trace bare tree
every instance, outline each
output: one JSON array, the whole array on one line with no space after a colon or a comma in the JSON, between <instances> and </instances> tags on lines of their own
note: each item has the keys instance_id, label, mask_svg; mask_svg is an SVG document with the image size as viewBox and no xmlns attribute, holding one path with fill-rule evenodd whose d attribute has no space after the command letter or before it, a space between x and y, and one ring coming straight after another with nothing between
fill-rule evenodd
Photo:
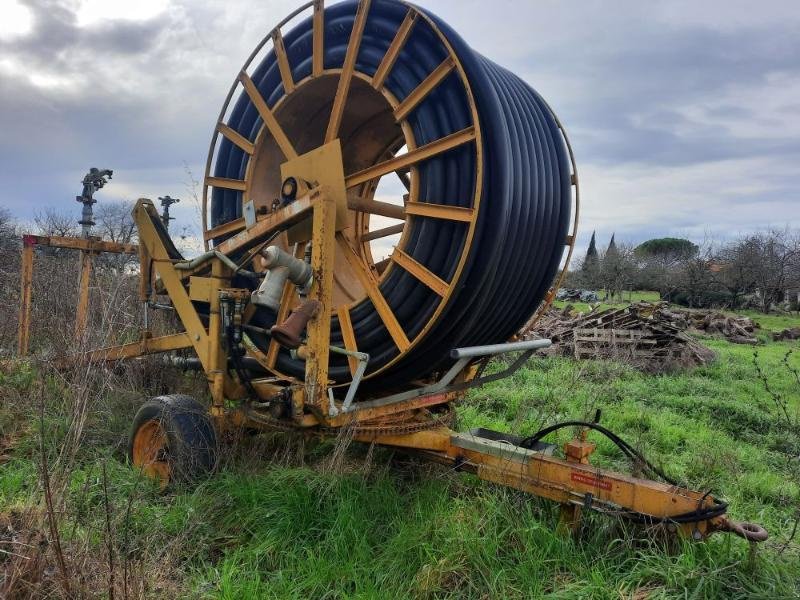
<instances>
[{"instance_id":1,"label":"bare tree","mask_svg":"<svg viewBox=\"0 0 800 600\"><path fill-rule=\"evenodd\" d=\"M759 265L760 245L754 237L746 237L722 246L713 259L711 271L715 283L729 294L731 306L735 308L741 305L744 296L755 291L756 286L757 272Z\"/></svg>"},{"instance_id":2,"label":"bare tree","mask_svg":"<svg viewBox=\"0 0 800 600\"><path fill-rule=\"evenodd\" d=\"M798 274L800 258L800 238L797 233L786 230L774 230L752 236L752 243L757 264L754 273L754 283L762 312L767 312L774 306L784 300L785 295L789 289L799 287Z\"/></svg>"},{"instance_id":3,"label":"bare tree","mask_svg":"<svg viewBox=\"0 0 800 600\"><path fill-rule=\"evenodd\" d=\"M39 231L39 235L50 236L57 236L64 237L77 235L79 230L78 225L78 219L74 216L68 213L60 212L51 208L47 208L42 212L38 212L34 217L34 221Z\"/></svg>"},{"instance_id":4,"label":"bare tree","mask_svg":"<svg viewBox=\"0 0 800 600\"><path fill-rule=\"evenodd\" d=\"M107 240L123 244L136 243L137 229L132 215L133 203L126 201L99 204L95 213L96 227L93 233Z\"/></svg>"}]
</instances>

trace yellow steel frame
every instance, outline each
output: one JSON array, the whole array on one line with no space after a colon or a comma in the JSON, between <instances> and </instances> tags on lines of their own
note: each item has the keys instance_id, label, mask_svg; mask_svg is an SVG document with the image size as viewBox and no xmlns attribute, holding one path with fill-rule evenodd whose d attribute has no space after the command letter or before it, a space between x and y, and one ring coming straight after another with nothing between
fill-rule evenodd
<instances>
[{"instance_id":1,"label":"yellow steel frame","mask_svg":"<svg viewBox=\"0 0 800 600\"><path fill-rule=\"evenodd\" d=\"M577 526L583 506L614 512L636 511L659 519L713 506L713 500L702 493L663 483L632 477L591 466L588 459L595 446L581 437L565 445L566 460L512 447L488 448L463 442L464 437L443 426L402 434L402 418L398 430L359 428L360 423L372 424L387 416L407 414L410 420L429 407L454 402L460 393L446 391L386 405L330 416L328 412L328 361L330 342L330 321L337 201L341 196L320 185L295 202L263 217L255 225L220 245L235 251L252 246L269 235L295 226L305 220L310 223L311 262L315 278L309 296L321 303L322 308L308 324L308 337L302 353L307 362L304 381L254 381L251 388L264 400L287 386L292 390L294 416L282 425L324 435L338 427L356 425L354 440L417 451L431 459L473 472L481 479L551 499L562 504L561 527L568 532ZM84 357L94 360L115 360L183 348L193 348L204 368L212 396L211 413L220 429L239 424L262 429L276 424L257 418L248 403L248 391L227 368L228 357L223 347L220 314L220 296L230 292L231 270L218 258L212 257L204 275L177 268L156 228L158 214L152 201L141 199L133 210L139 233L143 274L152 264L186 331L153 339L146 331L139 342L93 351ZM733 528L724 515L697 523L676 525L677 531L694 539L703 539L713 531ZM209 301L208 327L204 325L192 301ZM472 377L467 371L461 379Z\"/></svg>"},{"instance_id":2,"label":"yellow steel frame","mask_svg":"<svg viewBox=\"0 0 800 600\"><path fill-rule=\"evenodd\" d=\"M427 18L411 8L372 78L353 70L370 2L361 0L343 68L326 72L322 59L325 14L322 0L306 5L313 10L313 66L309 80L328 74L340 75L323 146L300 156L275 117L284 99L269 108L245 70L265 41L252 54L237 80L259 113L266 129L285 158L280 175L310 182L311 190L287 205L256 216L254 224L238 219L208 230L203 210L205 243L226 235L206 264L178 269L164 242L153 202L142 198L133 209L139 231L143 302L148 300L151 288L168 294L185 331L155 339L145 330L137 343L94 351L85 356L94 360L115 360L183 348L193 348L207 377L212 399L211 414L220 429L232 426L299 428L323 436L343 426L354 426L354 440L417 451L430 458L476 473L479 478L561 502L564 530L576 527L582 506L622 512L633 511L661 519L712 506L714 500L699 492L608 471L588 464L594 446L581 436L565 445L566 460L513 446L495 447L460 435L431 421L429 429L413 429L429 408L454 402L462 392L447 390L383 405L359 406L345 413L337 401L330 411L328 370L331 314L338 314L346 349L357 350L348 306L333 308L334 262L337 245L345 261L361 260L342 232L348 208L403 218L412 215L469 222L471 235L479 208L481 173L477 172L475 198L470 209L417 202L413 186L403 208L361 197L376 178L393 171L415 169L418 162L452 148L481 140L480 123L474 118L472 126L418 148L403 118L452 71L463 79L472 106L472 96L463 69L444 38L450 55L402 102L384 92L405 132L408 152L345 175L338 136L344 103L354 76L382 90L386 76L415 23ZM252 250L274 233L288 233L299 254L309 245L314 281L308 296L321 306L307 325L307 343L301 349L306 365L303 381L283 376L244 383L228 370L228 355L223 345L222 297L245 297L245 290L232 290L230 262L219 257ZM356 276L381 317L396 345L403 351L414 344L398 325L371 271L355 267ZM402 251L402 243L390 258L442 297L441 309L456 279L446 283ZM250 400L267 400L286 388L291 392L292 418L275 419L257 412ZM267 37L273 41L286 96L295 94L307 81L293 81L279 27ZM732 528L723 515L694 524L677 526L682 533L701 540L715 530ZM252 156L258 149L262 134L253 143L223 123L224 107L211 146L220 134ZM210 176L210 151L204 189L204 202L209 186L249 192L247 173L243 181ZM279 346L273 342L265 353L250 347L246 352L273 373ZM286 284L277 317L283 321L295 301L295 289ZM207 325L192 301L208 302ZM459 379L467 382L476 372L468 366ZM575 241L575 228L565 243L571 251ZM577 179L573 167L572 181L577 205ZM476 143L477 163L481 169L480 143ZM151 267L159 279L150 286ZM358 363L351 357L350 368L354 373ZM362 188L349 198L347 189ZM245 309L244 322L254 312ZM231 87L225 107L234 95Z\"/></svg>"}]
</instances>

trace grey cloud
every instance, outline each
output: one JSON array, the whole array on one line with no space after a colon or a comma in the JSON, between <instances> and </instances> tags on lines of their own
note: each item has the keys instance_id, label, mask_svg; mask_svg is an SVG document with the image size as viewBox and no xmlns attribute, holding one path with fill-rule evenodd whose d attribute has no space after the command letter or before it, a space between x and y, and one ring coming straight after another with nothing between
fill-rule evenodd
<instances>
[{"instance_id":1,"label":"grey cloud","mask_svg":"<svg viewBox=\"0 0 800 600\"><path fill-rule=\"evenodd\" d=\"M549 101L564 123L574 145L580 171L592 174L584 180L584 233L597 227L607 239L612 231L639 242L653 234L714 231L733 232L766 224L800 223L797 199L798 175L793 165L800 163L800 103L769 80L777 73L800 86L800 2L760 1L758 16L720 0L689 10L677 0L665 3L617 2L496 2L489 11L484 1L422 0L484 54L523 77ZM75 194L81 175L90 166L110 166L117 174L101 198L143 194L184 195L184 162L189 163L198 179L218 110L243 59L276 22L301 2L294 0L276 2L174 0L168 12L144 22L111 21L78 28L74 14L62 1L28 1L37 18L31 36L0 45L0 53L39 74L65 77L68 88L36 85L22 76L0 76L0 183L13 210L26 217L37 203L64 204ZM675 210L658 212L664 205L674 204Z\"/></svg>"}]
</instances>

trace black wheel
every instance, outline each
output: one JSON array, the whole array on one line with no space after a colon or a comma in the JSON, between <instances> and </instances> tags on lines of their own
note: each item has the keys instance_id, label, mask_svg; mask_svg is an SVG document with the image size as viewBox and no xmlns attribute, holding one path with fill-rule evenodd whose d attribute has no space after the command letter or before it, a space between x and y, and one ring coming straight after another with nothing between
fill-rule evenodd
<instances>
[{"instance_id":1,"label":"black wheel","mask_svg":"<svg viewBox=\"0 0 800 600\"><path fill-rule=\"evenodd\" d=\"M148 400L139 410L134 419L129 442L129 457L134 466L141 469L147 476L157 480L164 487L171 483L192 481L210 472L214 468L216 457L216 435L205 407L194 399L184 395L165 395Z\"/></svg>"}]
</instances>

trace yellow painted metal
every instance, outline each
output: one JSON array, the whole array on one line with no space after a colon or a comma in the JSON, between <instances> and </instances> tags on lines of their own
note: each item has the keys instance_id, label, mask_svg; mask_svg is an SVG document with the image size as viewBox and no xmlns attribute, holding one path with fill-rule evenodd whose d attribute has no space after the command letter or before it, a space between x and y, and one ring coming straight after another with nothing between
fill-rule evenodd
<instances>
[{"instance_id":1,"label":"yellow painted metal","mask_svg":"<svg viewBox=\"0 0 800 600\"><path fill-rule=\"evenodd\" d=\"M191 301L210 302L215 289L215 282L212 278L192 276L189 280L189 294Z\"/></svg>"},{"instance_id":2,"label":"yellow painted metal","mask_svg":"<svg viewBox=\"0 0 800 600\"><path fill-rule=\"evenodd\" d=\"M401 103L385 85L387 76L412 29L422 24L436 35L446 51L446 57L454 66L451 74L459 78L464 87L472 119L472 127L418 149L413 132L405 120L397 123L409 155L401 155L399 165L391 157L399 140L392 140L389 163L381 157L375 165L374 156L363 154L361 149L370 144L358 144L355 157L349 153L353 148L348 149L348 162L359 165L373 163L372 179L353 186L356 198L368 200L374 192L377 179L387 167L404 176L411 202L416 202L420 194L416 163L446 150L451 143L467 143L471 136L478 142L472 145L475 156L475 179L472 191L470 221L466 221L465 214L458 215L467 225L463 252L451 279L450 288L434 311L429 321L409 344L408 349L427 336L447 305L451 294L462 273L474 233L482 194L483 166L480 125L470 84L463 67L447 38L432 19L409 4L408 12L374 75L370 76L352 69L351 88L357 79L381 93L393 113ZM340 82L343 69L325 69L323 62L324 13L322 0L316 0L301 7L277 25L278 30L301 13L310 13L314 27L312 73L304 79L295 81L295 91L278 98L270 109L287 127L287 133L300 144L303 130L297 128L299 113L293 98L299 98L308 88L310 105L320 100L321 78L338 76ZM364 212L355 217L355 225L346 232L356 254L380 283L398 266L391 261L372 261L370 241L399 230L399 226L369 233L368 225L369 213ZM270 196L263 183L257 183L264 168L277 168L279 157L274 156L271 142L264 134L268 128L264 127L255 140L255 153L244 174L249 186L243 197L245 201ZM336 273L335 301L337 306L347 302L351 308L363 299L357 279L349 272ZM258 45L242 67L242 71L252 71L253 63L266 42L274 39L274 30ZM220 113L222 121L236 92L238 81L231 88ZM212 138L205 176L211 176L211 161L219 135ZM402 352L384 366L368 375L374 377L403 358ZM345 102L344 110L349 124L357 113ZM204 229L209 199L207 185L203 197ZM405 228L396 247L405 248L409 228ZM364 91L362 87L349 102L361 101ZM403 218L398 205L394 205L394 217ZM349 178L348 186L354 182L353 176L366 175L363 169ZM260 153L270 159L258 161ZM336 95L332 92L328 101L334 101ZM351 295L342 291L352 287ZM258 172L253 171L256 163L260 165ZM255 240L259 233L246 237ZM325 130L318 133L324 139Z\"/></svg>"},{"instance_id":3,"label":"yellow painted metal","mask_svg":"<svg viewBox=\"0 0 800 600\"><path fill-rule=\"evenodd\" d=\"M323 0L314 0L313 5L313 38L312 42L313 46L312 53L312 76L315 77L322 75L324 66L324 4Z\"/></svg>"},{"instance_id":4,"label":"yellow painted metal","mask_svg":"<svg viewBox=\"0 0 800 600\"><path fill-rule=\"evenodd\" d=\"M249 76L243 71L241 71L239 78L247 94L264 122L265 125L287 159L290 160L297 157L296 151L264 99Z\"/></svg>"},{"instance_id":5,"label":"yellow painted metal","mask_svg":"<svg viewBox=\"0 0 800 600\"><path fill-rule=\"evenodd\" d=\"M209 380L213 405L222 406L225 400L225 385L228 378L227 371L227 355L222 347L221 330L222 326L220 306L221 302L219 292L221 287L226 287L229 280L223 281L224 277L230 272L221 261L215 259L212 263L212 276L209 281L209 293L210 297L208 335L206 339L207 347L207 365L205 369L206 375Z\"/></svg>"},{"instance_id":6,"label":"yellow painted metal","mask_svg":"<svg viewBox=\"0 0 800 600\"><path fill-rule=\"evenodd\" d=\"M307 353L305 377L306 403L321 411L325 410L328 403L327 393L329 358L333 281L333 267L335 243L335 231L337 207L335 197L326 186L314 190L311 194L315 202L313 213L313 233L311 241L311 267L314 274L314 280L308 297L319 302L319 308L307 325Z\"/></svg>"},{"instance_id":7,"label":"yellow painted metal","mask_svg":"<svg viewBox=\"0 0 800 600\"><path fill-rule=\"evenodd\" d=\"M231 237L218 245L216 249L225 254L231 253L254 244L259 240L276 231L287 228L307 218L313 206L311 196L308 194L258 220L254 226Z\"/></svg>"},{"instance_id":8,"label":"yellow painted metal","mask_svg":"<svg viewBox=\"0 0 800 600\"><path fill-rule=\"evenodd\" d=\"M410 9L400 26L396 34L373 77L372 84L375 89L379 89L383 88L387 77L395 63L400 52L406 41L411 30L416 22L418 13L414 9Z\"/></svg>"},{"instance_id":9,"label":"yellow painted metal","mask_svg":"<svg viewBox=\"0 0 800 600\"><path fill-rule=\"evenodd\" d=\"M180 349L190 348L194 345L186 332L156 337L144 337L138 341L123 345L97 349L76 356L75 360L88 362L103 361L110 362L149 354L172 351Z\"/></svg>"},{"instance_id":10,"label":"yellow painted metal","mask_svg":"<svg viewBox=\"0 0 800 600\"><path fill-rule=\"evenodd\" d=\"M174 307L206 372L212 370L212 364L209 357L209 336L175 268L154 224L154 220L160 218L156 209L152 202L146 199L140 199L136 204L133 213L139 234L140 243L146 247L148 254L152 257L155 270L160 277Z\"/></svg>"},{"instance_id":11,"label":"yellow painted metal","mask_svg":"<svg viewBox=\"0 0 800 600\"><path fill-rule=\"evenodd\" d=\"M80 273L78 283L78 299L74 332L76 339L82 338L87 323L89 303L89 287L93 255L102 252L125 254L137 254L140 250L136 244L122 244L103 240L94 237L82 238L59 236L42 236L26 234L23 237L23 246L21 258L21 273L20 306L18 325L18 339L17 350L19 356L25 356L29 353L31 315L34 248L36 245L69 249L80 250Z\"/></svg>"},{"instance_id":12,"label":"yellow painted metal","mask_svg":"<svg viewBox=\"0 0 800 600\"><path fill-rule=\"evenodd\" d=\"M337 308L337 314L344 343L346 349L352 352L357 352L357 346L349 308L346 306L341 306ZM355 374L358 364L357 359L349 355L348 362L351 375Z\"/></svg>"},{"instance_id":13,"label":"yellow painted metal","mask_svg":"<svg viewBox=\"0 0 800 600\"><path fill-rule=\"evenodd\" d=\"M436 88L455 68L455 64L452 58L448 55L440 65L410 93L406 97L394 110L395 119L399 121L404 119L411 112L426 98L428 94Z\"/></svg>"},{"instance_id":14,"label":"yellow painted metal","mask_svg":"<svg viewBox=\"0 0 800 600\"><path fill-rule=\"evenodd\" d=\"M277 60L284 90L287 95L293 93L295 86L291 70L285 48L282 35L279 28L275 28L272 35L273 39L274 50Z\"/></svg>"},{"instance_id":15,"label":"yellow painted metal","mask_svg":"<svg viewBox=\"0 0 800 600\"><path fill-rule=\"evenodd\" d=\"M627 510L660 518L665 518L713 506L713 500L703 493L667 484L629 476L575 461L559 459L539 453L531 453L523 458L512 446L506 455L462 447L454 443L455 432L443 427L404 435L363 434L354 437L361 441L396 447L414 448L426 452L426 456L445 462L456 463L462 468L472 470L482 479L556 501L567 505L579 507L588 502L602 510L623 511ZM680 531L688 537L707 536L720 522L719 518L693 524L678 524Z\"/></svg>"},{"instance_id":16,"label":"yellow painted metal","mask_svg":"<svg viewBox=\"0 0 800 600\"><path fill-rule=\"evenodd\" d=\"M355 197L350 196L347 200L348 207L352 210L398 219L405 219L405 210L403 206L380 201Z\"/></svg>"},{"instance_id":17,"label":"yellow painted metal","mask_svg":"<svg viewBox=\"0 0 800 600\"><path fill-rule=\"evenodd\" d=\"M89 282L92 276L92 253L85 250L81 250L81 273L78 279L78 304L75 316L75 339L80 342L86 332L86 321L89 316Z\"/></svg>"},{"instance_id":18,"label":"yellow painted metal","mask_svg":"<svg viewBox=\"0 0 800 600\"><path fill-rule=\"evenodd\" d=\"M238 232L245 229L245 222L243 218L235 219L219 226L204 232L204 240L207 241L222 236Z\"/></svg>"},{"instance_id":19,"label":"yellow painted metal","mask_svg":"<svg viewBox=\"0 0 800 600\"><path fill-rule=\"evenodd\" d=\"M359 237L359 241L366 242L401 233L402 233L406 224L403 223L368 232L363 234Z\"/></svg>"},{"instance_id":20,"label":"yellow painted metal","mask_svg":"<svg viewBox=\"0 0 800 600\"><path fill-rule=\"evenodd\" d=\"M218 187L240 191L244 191L246 188L246 183L244 180L240 180L218 177L207 177L205 181L206 185L214 187Z\"/></svg>"},{"instance_id":21,"label":"yellow painted metal","mask_svg":"<svg viewBox=\"0 0 800 600\"><path fill-rule=\"evenodd\" d=\"M436 204L424 202L408 202L405 207L405 214L465 222L471 222L474 216L474 211L470 208Z\"/></svg>"},{"instance_id":22,"label":"yellow painted metal","mask_svg":"<svg viewBox=\"0 0 800 600\"><path fill-rule=\"evenodd\" d=\"M225 124L221 122L217 124L217 131L241 149L247 154L252 155L254 152L254 144L246 138Z\"/></svg>"},{"instance_id":23,"label":"yellow painted metal","mask_svg":"<svg viewBox=\"0 0 800 600\"><path fill-rule=\"evenodd\" d=\"M294 177L304 181L313 182L318 186L324 187L327 199L334 203L336 214L336 229L340 230L348 225L348 215L347 194L345 186L341 145L338 138L311 151L281 164L281 179L285 180L290 177ZM311 236L310 222L308 220L288 230L287 235L289 243L293 243L307 241Z\"/></svg>"},{"instance_id":24,"label":"yellow painted metal","mask_svg":"<svg viewBox=\"0 0 800 600\"><path fill-rule=\"evenodd\" d=\"M18 325L18 343L17 352L20 357L27 356L29 350L30 338L30 331L32 300L33 262L34 254L34 245L26 240L24 240L21 258L21 284L20 288L21 292Z\"/></svg>"},{"instance_id":25,"label":"yellow painted metal","mask_svg":"<svg viewBox=\"0 0 800 600\"><path fill-rule=\"evenodd\" d=\"M364 28L370 5L370 0L360 0L354 22L341 72L338 86L332 107L325 138L326 143L330 142L337 138L344 107L350 88L350 84L359 50Z\"/></svg>"},{"instance_id":26,"label":"yellow painted metal","mask_svg":"<svg viewBox=\"0 0 800 600\"><path fill-rule=\"evenodd\" d=\"M379 289L376 280L365 266L360 258L356 255L343 236L337 234L337 239L343 255L366 292L395 344L401 352L406 350L410 345L409 339Z\"/></svg>"},{"instance_id":27,"label":"yellow painted metal","mask_svg":"<svg viewBox=\"0 0 800 600\"><path fill-rule=\"evenodd\" d=\"M449 288L449 284L440 278L412 257L396 247L391 256L391 259L439 295L443 297L446 295Z\"/></svg>"},{"instance_id":28,"label":"yellow painted metal","mask_svg":"<svg viewBox=\"0 0 800 600\"><path fill-rule=\"evenodd\" d=\"M476 136L475 127L471 126L460 131L454 133L415 149L347 176L346 183L348 189L354 187L392 172L403 169L466 143L473 141Z\"/></svg>"}]
</instances>

